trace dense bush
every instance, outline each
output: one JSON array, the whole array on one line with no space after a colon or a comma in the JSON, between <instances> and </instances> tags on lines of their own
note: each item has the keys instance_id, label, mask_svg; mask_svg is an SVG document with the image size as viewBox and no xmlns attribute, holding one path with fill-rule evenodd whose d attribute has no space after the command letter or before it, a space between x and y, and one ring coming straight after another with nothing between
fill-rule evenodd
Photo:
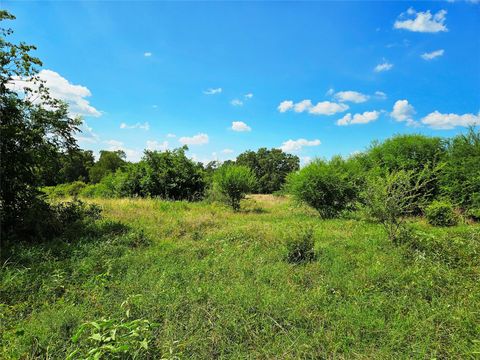
<instances>
[{"instance_id":1,"label":"dense bush","mask_svg":"<svg viewBox=\"0 0 480 360\"><path fill-rule=\"evenodd\" d=\"M428 221L431 225L438 226L453 226L457 224L458 220L453 207L450 202L437 200L438 201L434 201L425 208L425 215Z\"/></svg>"},{"instance_id":2,"label":"dense bush","mask_svg":"<svg viewBox=\"0 0 480 360\"><path fill-rule=\"evenodd\" d=\"M306 203L316 209L323 217L330 218L335 216L344 210L352 206L357 196L358 188L356 175L350 163L347 162L339 157L335 157L329 162L321 160L316 160L297 172L289 175L287 181L287 189L296 199Z\"/></svg>"},{"instance_id":3,"label":"dense bush","mask_svg":"<svg viewBox=\"0 0 480 360\"><path fill-rule=\"evenodd\" d=\"M240 200L244 198L246 194L253 191L256 185L256 179L251 169L245 166L235 165L227 165L218 169L214 176L214 186L218 187L218 189L226 198L232 208L237 212L240 208Z\"/></svg>"},{"instance_id":4,"label":"dense bush","mask_svg":"<svg viewBox=\"0 0 480 360\"><path fill-rule=\"evenodd\" d=\"M58 186L53 186L45 187L41 189L44 193L51 197L75 197L81 194L83 190L87 185L83 182L79 181L75 181L75 182L57 185Z\"/></svg>"},{"instance_id":5,"label":"dense bush","mask_svg":"<svg viewBox=\"0 0 480 360\"><path fill-rule=\"evenodd\" d=\"M361 195L365 210L368 215L382 224L385 229L390 240L394 242L399 242L401 232L404 230L406 217L412 214L423 202L423 189L428 183L428 172L426 176L422 173L416 173L413 171L400 170L385 174L380 170L373 171L368 177Z\"/></svg>"},{"instance_id":6,"label":"dense bush","mask_svg":"<svg viewBox=\"0 0 480 360\"><path fill-rule=\"evenodd\" d=\"M471 127L466 135L460 134L449 141L447 148L446 166L443 167L440 180L443 193L451 199L454 204L465 209L472 208L480 208L480 132Z\"/></svg>"},{"instance_id":7,"label":"dense bush","mask_svg":"<svg viewBox=\"0 0 480 360\"><path fill-rule=\"evenodd\" d=\"M279 149L273 149L261 148L256 151L247 151L239 155L236 160L236 164L249 167L254 173L257 179L257 186L255 191L259 193L272 193L281 189L284 184L288 174L299 169L300 160L297 156L285 153Z\"/></svg>"},{"instance_id":8,"label":"dense bush","mask_svg":"<svg viewBox=\"0 0 480 360\"><path fill-rule=\"evenodd\" d=\"M14 232L9 234L8 238L18 241L32 241L49 240L55 237L62 236L76 236L83 231L86 224L100 218L101 210L97 205L90 205L78 200L74 200L69 202L63 202L52 205L42 201L37 201L33 203L18 221Z\"/></svg>"},{"instance_id":9,"label":"dense bush","mask_svg":"<svg viewBox=\"0 0 480 360\"><path fill-rule=\"evenodd\" d=\"M309 228L305 230L298 233L291 237L289 237L286 243L287 252L286 256L286 260L291 263L302 263L312 261L316 258L314 247L313 229Z\"/></svg>"},{"instance_id":10,"label":"dense bush","mask_svg":"<svg viewBox=\"0 0 480 360\"><path fill-rule=\"evenodd\" d=\"M104 177L115 172L118 169L120 169L125 166L126 162L125 160L126 156L125 152L120 150L114 151L109 151L102 150L100 153L100 157L98 161L89 169L89 177L92 183L96 183L100 182Z\"/></svg>"},{"instance_id":11,"label":"dense bush","mask_svg":"<svg viewBox=\"0 0 480 360\"><path fill-rule=\"evenodd\" d=\"M146 151L142 161L137 165L141 168L135 170L135 174L128 178L133 183L132 187L135 187L138 180L138 188L142 190L138 195L158 196L165 199L180 200L195 200L200 199L203 195L205 184L203 177L203 170L201 166L190 159L185 155L185 151L189 149L185 146L174 150L162 152L154 151ZM135 169L130 168L131 172Z\"/></svg>"}]
</instances>

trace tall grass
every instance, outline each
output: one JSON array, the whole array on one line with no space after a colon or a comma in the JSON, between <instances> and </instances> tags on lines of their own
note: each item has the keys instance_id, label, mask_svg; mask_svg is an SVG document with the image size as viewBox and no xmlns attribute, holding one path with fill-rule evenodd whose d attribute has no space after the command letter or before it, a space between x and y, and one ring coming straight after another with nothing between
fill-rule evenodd
<instances>
[{"instance_id":1,"label":"tall grass","mask_svg":"<svg viewBox=\"0 0 480 360\"><path fill-rule=\"evenodd\" d=\"M85 324L92 321L102 325L100 334L107 337L111 327L135 324L156 324L142 327L142 338L126 340L130 347L127 357L137 353L143 358L368 358L387 359L410 358L475 358L479 353L480 294L478 285L480 225L434 228L423 222L416 222L416 234L407 245L397 246L387 240L381 226L359 220L321 220L313 209L296 205L287 198L261 196L245 200L239 213L220 204L169 202L150 199L112 199L94 200L104 209L105 219L98 222L95 230L70 243L53 241L48 244L14 248L2 262L1 297L2 328L0 358L43 358L62 359L72 353L85 355L97 346L95 341L84 336L72 339ZM288 245L293 230L313 229L307 240L313 243L315 257L303 262L288 262ZM137 348L142 340L147 339L147 349ZM128 318L123 305L128 300Z\"/></svg>"}]
</instances>

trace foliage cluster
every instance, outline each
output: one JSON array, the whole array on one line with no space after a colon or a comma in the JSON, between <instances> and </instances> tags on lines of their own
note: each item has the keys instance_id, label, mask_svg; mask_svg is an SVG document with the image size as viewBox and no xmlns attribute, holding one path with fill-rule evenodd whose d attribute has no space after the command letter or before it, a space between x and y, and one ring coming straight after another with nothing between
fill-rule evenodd
<instances>
[{"instance_id":1,"label":"foliage cluster","mask_svg":"<svg viewBox=\"0 0 480 360\"><path fill-rule=\"evenodd\" d=\"M252 192L256 185L257 185L255 176L249 167L238 165L225 165L218 169L214 176L214 182L215 186L218 186L218 190L227 198L230 206L237 212L240 208L240 201L244 198L247 193Z\"/></svg>"},{"instance_id":2,"label":"foliage cluster","mask_svg":"<svg viewBox=\"0 0 480 360\"><path fill-rule=\"evenodd\" d=\"M453 207L451 203L446 201L436 200L429 204L425 209L425 216L428 221L431 225L438 226L453 226L457 224L458 220Z\"/></svg>"}]
</instances>

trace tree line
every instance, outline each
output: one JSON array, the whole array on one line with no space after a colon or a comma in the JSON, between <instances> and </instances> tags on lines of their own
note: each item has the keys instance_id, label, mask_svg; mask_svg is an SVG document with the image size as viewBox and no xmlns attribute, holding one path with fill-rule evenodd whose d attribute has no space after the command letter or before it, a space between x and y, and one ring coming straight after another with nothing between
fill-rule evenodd
<instances>
[{"instance_id":1,"label":"tree line","mask_svg":"<svg viewBox=\"0 0 480 360\"><path fill-rule=\"evenodd\" d=\"M249 193L286 193L318 210L319 214L326 218L339 216L343 213L364 208L378 220L395 229L407 215L431 214L437 221L439 217L453 219L452 214L454 208L476 219L480 218L480 132L474 128L450 139L420 135L398 135L381 142L375 142L363 152L345 158L336 156L329 160L317 159L301 169L298 156L287 154L279 149L260 148L256 151L245 151L234 160L204 164L194 161L186 156L187 146L162 152L146 150L138 163L127 162L124 151L101 151L97 162L91 151L80 149L75 140L82 119L70 116L67 104L51 97L46 86L38 76L38 69L43 63L29 53L36 47L23 43L15 44L7 40L13 30L2 28L0 42L0 157L0 209L2 238L33 239L58 233L74 217L80 218L90 211L82 205L52 206L44 195L99 197L158 197L163 199L195 201L210 198L225 200L235 210L240 210L240 201ZM28 86L20 93L11 89L9 83L18 78L28 80ZM0 11L0 20L13 20L14 16L5 11Z\"/></svg>"}]
</instances>

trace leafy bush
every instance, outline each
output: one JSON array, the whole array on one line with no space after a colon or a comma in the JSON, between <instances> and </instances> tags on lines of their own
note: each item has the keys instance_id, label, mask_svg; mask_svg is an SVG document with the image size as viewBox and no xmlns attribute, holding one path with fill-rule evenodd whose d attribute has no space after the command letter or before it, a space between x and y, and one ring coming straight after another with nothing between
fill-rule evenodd
<instances>
[{"instance_id":1,"label":"leafy bush","mask_svg":"<svg viewBox=\"0 0 480 360\"><path fill-rule=\"evenodd\" d=\"M245 166L235 165L227 165L218 169L214 176L214 186L217 186L220 192L226 196L227 200L234 211L238 211L240 208L240 200L244 198L246 194L254 190L256 185L256 179L251 169Z\"/></svg>"},{"instance_id":2,"label":"leafy bush","mask_svg":"<svg viewBox=\"0 0 480 360\"><path fill-rule=\"evenodd\" d=\"M464 135L460 134L449 141L447 148L446 166L442 170L440 181L444 195L448 196L456 206L460 206L464 209L471 208L480 208L480 131L470 128L468 133Z\"/></svg>"},{"instance_id":3,"label":"leafy bush","mask_svg":"<svg viewBox=\"0 0 480 360\"><path fill-rule=\"evenodd\" d=\"M306 203L316 209L323 217L330 218L335 216L353 204L358 192L356 178L353 171L347 162L337 156L329 162L321 160L316 160L305 167L298 172L290 174L287 180L287 190L298 200Z\"/></svg>"},{"instance_id":4,"label":"leafy bush","mask_svg":"<svg viewBox=\"0 0 480 360\"><path fill-rule=\"evenodd\" d=\"M100 158L94 165L90 167L89 172L89 177L92 183L96 183L100 182L104 177L115 172L116 170L121 168L126 165L125 160L126 156L125 152L121 150L113 151L109 151L102 150L100 153Z\"/></svg>"},{"instance_id":5,"label":"leafy bush","mask_svg":"<svg viewBox=\"0 0 480 360\"><path fill-rule=\"evenodd\" d=\"M286 261L293 263L302 263L312 261L316 258L314 247L313 228L309 228L303 231L288 239L286 243L287 250Z\"/></svg>"},{"instance_id":6,"label":"leafy bush","mask_svg":"<svg viewBox=\"0 0 480 360\"><path fill-rule=\"evenodd\" d=\"M51 205L42 201L32 203L29 209L23 215L23 216L17 224L15 234L10 234L9 238L32 241L47 240L60 236L78 236L79 232L82 232L84 227L89 223L100 218L101 210L97 205L89 205L77 199L72 201L55 204Z\"/></svg>"},{"instance_id":7,"label":"leafy bush","mask_svg":"<svg viewBox=\"0 0 480 360\"><path fill-rule=\"evenodd\" d=\"M366 213L371 217L380 222L384 227L390 240L397 243L400 239L399 235L404 229L406 217L412 214L422 201L425 192L422 191L429 182L429 176L422 173L418 174L412 171L402 170L385 174L381 171L373 171L367 179L364 190L362 193L362 200L365 206Z\"/></svg>"},{"instance_id":8,"label":"leafy bush","mask_svg":"<svg viewBox=\"0 0 480 360\"><path fill-rule=\"evenodd\" d=\"M126 314L125 318L119 320L111 319L102 319L98 321L93 321L85 323L80 327L72 339L74 343L78 344L78 348L68 355L67 359L84 358L89 359L112 358L118 358L139 359L149 355L149 344L153 337L153 330L159 325L144 319L136 319L130 320L130 311L128 300L121 305L126 307Z\"/></svg>"},{"instance_id":9,"label":"leafy bush","mask_svg":"<svg viewBox=\"0 0 480 360\"><path fill-rule=\"evenodd\" d=\"M73 182L65 184L61 184L54 186L49 187L45 187L41 189L44 193L53 198L58 197L66 197L70 196L73 197L77 197L83 190L87 185L84 182L78 181Z\"/></svg>"},{"instance_id":10,"label":"leafy bush","mask_svg":"<svg viewBox=\"0 0 480 360\"><path fill-rule=\"evenodd\" d=\"M431 225L438 226L453 226L457 224L458 220L453 207L451 203L446 201L441 201L437 200L428 205L425 209L425 215L428 221Z\"/></svg>"},{"instance_id":11,"label":"leafy bush","mask_svg":"<svg viewBox=\"0 0 480 360\"><path fill-rule=\"evenodd\" d=\"M470 219L476 221L480 221L480 208L471 208L466 211L466 216Z\"/></svg>"}]
</instances>

